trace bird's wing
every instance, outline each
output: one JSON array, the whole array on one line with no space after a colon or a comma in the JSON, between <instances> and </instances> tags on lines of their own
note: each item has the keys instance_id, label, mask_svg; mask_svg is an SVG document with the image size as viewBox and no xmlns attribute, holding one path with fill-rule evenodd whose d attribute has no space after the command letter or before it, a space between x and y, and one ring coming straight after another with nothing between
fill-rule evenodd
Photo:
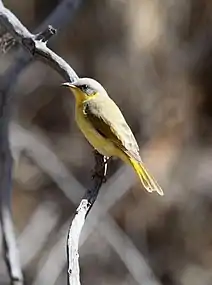
<instances>
[{"instance_id":1,"label":"bird's wing","mask_svg":"<svg viewBox=\"0 0 212 285\"><path fill-rule=\"evenodd\" d=\"M137 161L142 162L139 153L139 148L134 136L130 128L126 122L120 110L114 102L108 97L103 100L102 98L98 99L92 100L87 101L84 106L84 113L87 118L95 129L103 136L111 141L120 148L132 157Z\"/></svg>"}]
</instances>

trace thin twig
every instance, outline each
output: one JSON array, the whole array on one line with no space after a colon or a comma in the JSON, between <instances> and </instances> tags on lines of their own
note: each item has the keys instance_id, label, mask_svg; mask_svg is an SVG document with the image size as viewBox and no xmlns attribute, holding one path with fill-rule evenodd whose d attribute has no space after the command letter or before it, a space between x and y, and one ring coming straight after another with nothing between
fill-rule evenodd
<instances>
[{"instance_id":1,"label":"thin twig","mask_svg":"<svg viewBox=\"0 0 212 285\"><path fill-rule=\"evenodd\" d=\"M14 14L4 7L2 1L0 1L0 23L9 30L9 31L14 37L31 55L33 57L39 60L43 61L54 69L67 81L71 82L77 79L78 77L74 70L60 57L50 49L46 45L47 41L54 33L52 27L48 27L45 31L35 35L29 32L17 18ZM83 225L85 221L86 215L94 203L105 177L106 167L106 163L104 163L104 157L96 153L96 162L102 164L95 167L100 170L94 179L94 184L91 190L86 193L86 199L83 199L78 209L77 214L72 224L69 231L67 247L68 251L68 255L69 281L71 282L70 276L76 276L79 274L79 270L78 259L74 258L74 255L70 254L73 251L78 252L79 235L81 231ZM81 220L81 226L75 227L76 221ZM10 156L10 152L8 142L7 145L7 156ZM3 185L2 183L1 188L8 187L8 183ZM8 130L6 136L8 139ZM11 267L11 259L10 262L9 267ZM13 281L13 275L10 275L12 279ZM7 84L5 89L9 87ZM7 121L7 127L8 125L8 119ZM73 239L73 233L75 234ZM74 284L73 282L68 284ZM73 271L76 269L76 272ZM11 165L11 163L7 165ZM79 281L79 275L78 278Z\"/></svg>"}]
</instances>

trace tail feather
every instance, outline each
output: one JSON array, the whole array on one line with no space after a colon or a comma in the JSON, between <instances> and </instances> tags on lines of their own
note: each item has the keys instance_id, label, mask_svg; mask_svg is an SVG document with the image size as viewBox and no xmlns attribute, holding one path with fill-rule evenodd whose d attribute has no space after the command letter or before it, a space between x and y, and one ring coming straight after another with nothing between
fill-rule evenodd
<instances>
[{"instance_id":1,"label":"tail feather","mask_svg":"<svg viewBox=\"0 0 212 285\"><path fill-rule=\"evenodd\" d=\"M145 167L142 162L140 163L138 162L134 159L130 159L130 161L133 167L140 179L144 187L148 192L151 192L156 191L160 196L164 195L163 191L155 179L150 175L148 171Z\"/></svg>"}]
</instances>

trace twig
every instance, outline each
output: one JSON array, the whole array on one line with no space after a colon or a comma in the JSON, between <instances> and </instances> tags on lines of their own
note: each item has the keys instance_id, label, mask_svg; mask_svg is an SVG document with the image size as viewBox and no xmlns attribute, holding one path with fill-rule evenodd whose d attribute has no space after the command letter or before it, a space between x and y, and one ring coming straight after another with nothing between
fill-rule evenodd
<instances>
[{"instance_id":1,"label":"twig","mask_svg":"<svg viewBox=\"0 0 212 285\"><path fill-rule=\"evenodd\" d=\"M67 81L71 82L77 79L78 77L74 70L60 57L46 46L48 39L56 32L49 26L44 32L34 35L28 31L16 17L16 16L3 6L2 0L0 2L0 23L9 30L9 31L18 42L36 59L43 61L54 69ZM78 239L87 214L91 208L98 194L100 188L104 180L106 171L106 164L103 156L95 154L97 164L95 168L100 169L94 179L94 184L91 190L88 190L86 194L86 198L82 200L79 207L75 218L69 230L68 241L67 245L68 255L69 281L72 282L71 277L74 276L76 277L79 272L78 258L71 254L71 252L78 252ZM7 148L6 156L9 157L10 153L8 142L6 142ZM76 221L81 221L81 226L75 227ZM3 183L0 188L8 187L8 183ZM10 277L13 281L14 276L11 273ZM8 129L5 134L8 139ZM11 268L11 260L9 260L10 263L8 268ZM6 160L1 160L5 163L6 163ZM8 127L8 119L6 124ZM3 122L2 117L0 122ZM1 105L5 107L5 104ZM68 284L74 284L73 282ZM11 163L6 165L11 165Z\"/></svg>"}]
</instances>

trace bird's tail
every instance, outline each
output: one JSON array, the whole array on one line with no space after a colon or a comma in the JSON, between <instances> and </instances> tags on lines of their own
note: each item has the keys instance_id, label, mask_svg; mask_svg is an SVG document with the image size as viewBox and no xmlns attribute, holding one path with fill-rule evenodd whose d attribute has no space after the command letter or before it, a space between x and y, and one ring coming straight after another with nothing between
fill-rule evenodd
<instances>
[{"instance_id":1,"label":"bird's tail","mask_svg":"<svg viewBox=\"0 0 212 285\"><path fill-rule=\"evenodd\" d=\"M160 196L164 195L163 191L159 185L158 184L156 180L150 175L142 162L139 162L132 158L130 158L130 162L140 179L144 187L148 192L151 192L156 191Z\"/></svg>"}]
</instances>

